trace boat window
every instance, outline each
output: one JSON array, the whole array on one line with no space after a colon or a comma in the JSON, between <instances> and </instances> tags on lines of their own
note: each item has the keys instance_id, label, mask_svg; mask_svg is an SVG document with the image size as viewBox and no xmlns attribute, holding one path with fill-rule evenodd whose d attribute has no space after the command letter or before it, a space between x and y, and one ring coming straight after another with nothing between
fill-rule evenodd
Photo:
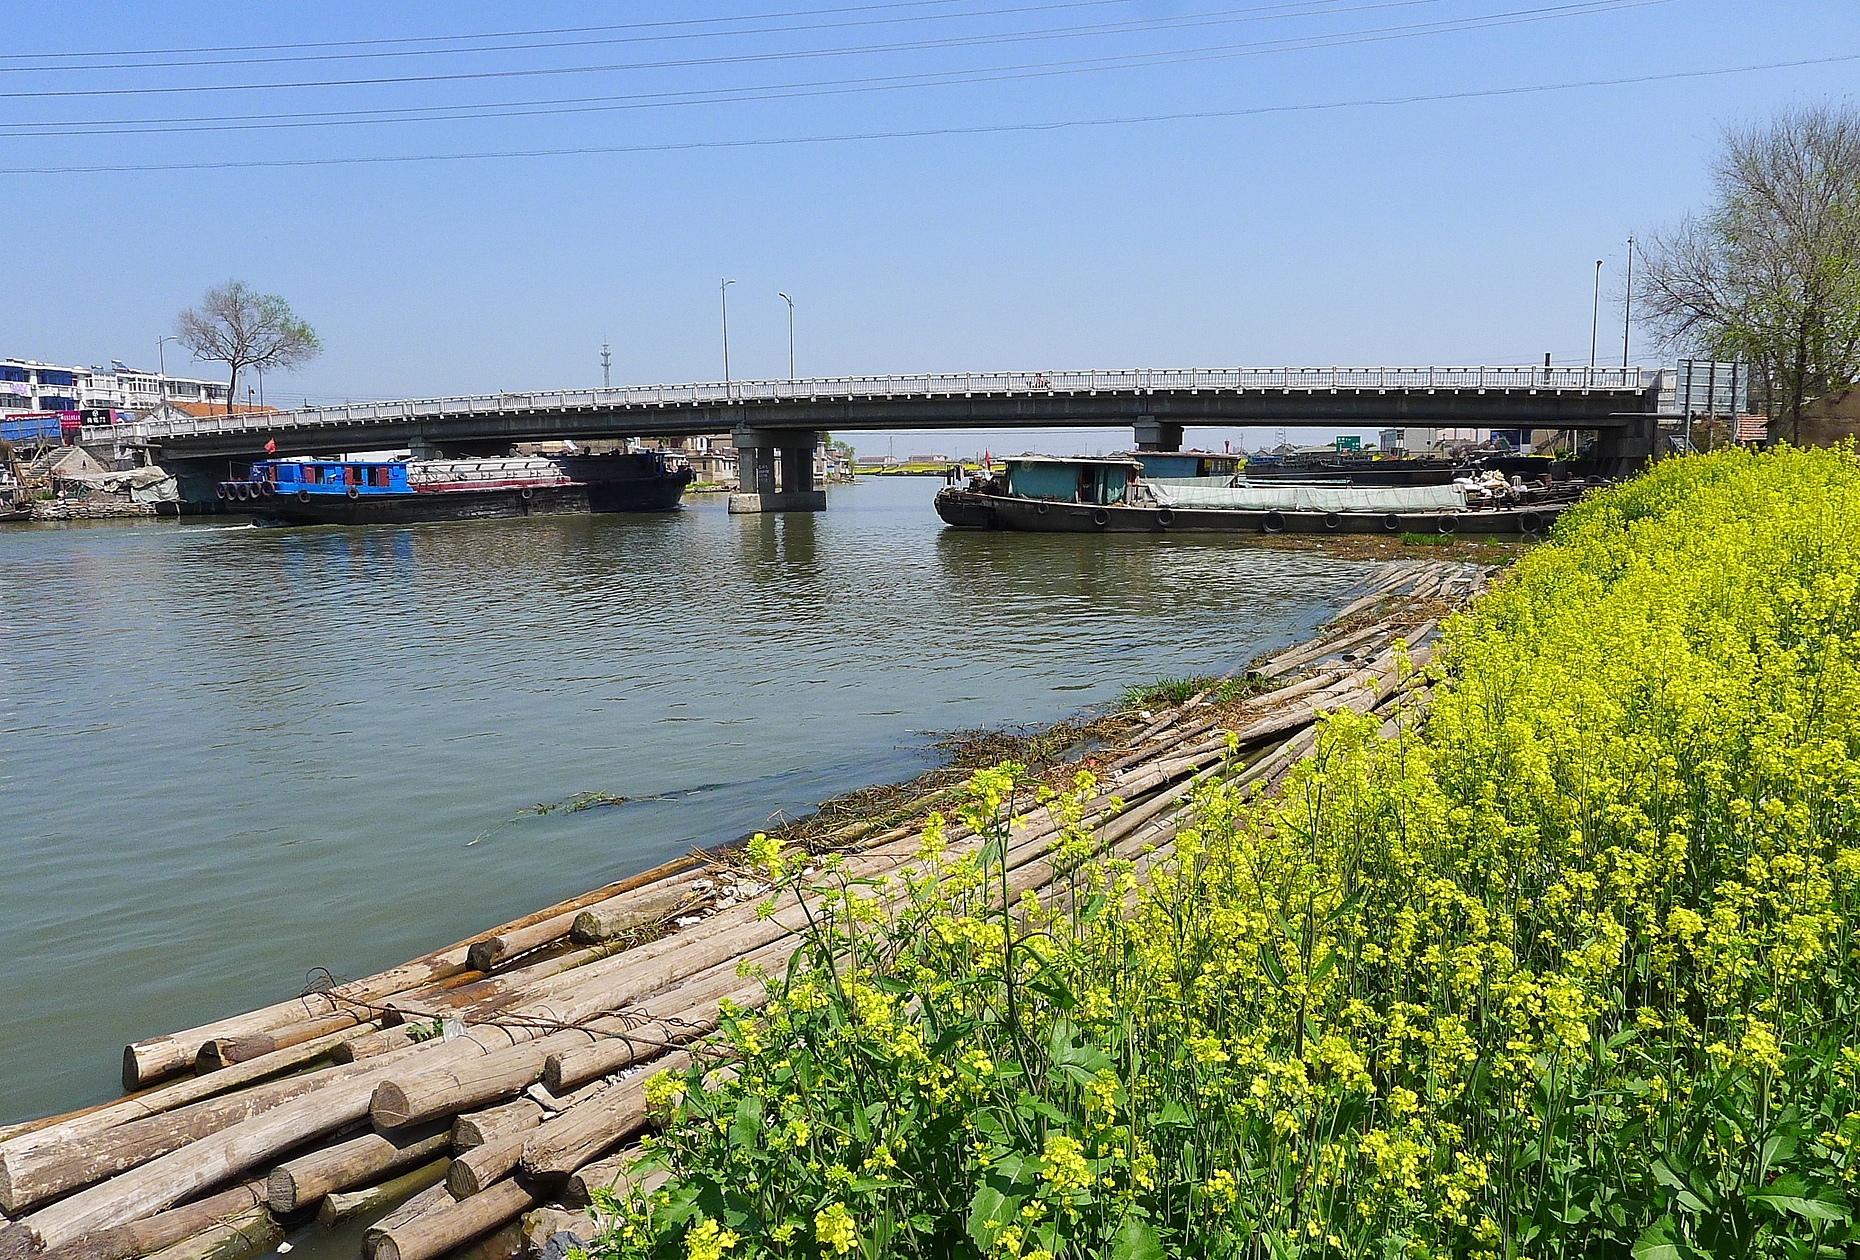
<instances>
[{"instance_id":1,"label":"boat window","mask_svg":"<svg viewBox=\"0 0 1860 1260\"><path fill-rule=\"evenodd\" d=\"M370 468L369 484L378 487L387 488L390 484L390 478L391 470L385 466Z\"/></svg>"},{"instance_id":2,"label":"boat window","mask_svg":"<svg viewBox=\"0 0 1860 1260\"><path fill-rule=\"evenodd\" d=\"M349 485L359 485L363 483L363 469L351 466L344 469L344 484Z\"/></svg>"},{"instance_id":3,"label":"boat window","mask_svg":"<svg viewBox=\"0 0 1860 1260\"><path fill-rule=\"evenodd\" d=\"M321 480L320 469L312 464L301 467L302 480L309 484L319 484Z\"/></svg>"}]
</instances>

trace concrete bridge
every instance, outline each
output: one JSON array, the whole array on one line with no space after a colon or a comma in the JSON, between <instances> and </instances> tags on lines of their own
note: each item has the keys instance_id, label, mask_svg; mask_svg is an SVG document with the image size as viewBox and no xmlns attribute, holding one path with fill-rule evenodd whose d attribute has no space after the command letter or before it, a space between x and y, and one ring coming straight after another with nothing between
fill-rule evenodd
<instances>
[{"instance_id":1,"label":"concrete bridge","mask_svg":"<svg viewBox=\"0 0 1860 1260\"><path fill-rule=\"evenodd\" d=\"M1531 367L1150 369L875 376L620 387L535 393L508 393L317 407L259 415L239 413L85 429L84 440L146 446L163 464L221 474L227 462L262 458L269 442L284 456L408 447L417 454L504 454L512 442L687 435L731 431L740 455L745 492L761 494L769 509L823 506L812 481L812 453L819 431L1130 427L1139 449L1179 450L1184 427L1221 425L1374 427L1399 426L1595 430L1604 460L1630 467L1652 453L1662 373L1641 368Z\"/></svg>"}]
</instances>

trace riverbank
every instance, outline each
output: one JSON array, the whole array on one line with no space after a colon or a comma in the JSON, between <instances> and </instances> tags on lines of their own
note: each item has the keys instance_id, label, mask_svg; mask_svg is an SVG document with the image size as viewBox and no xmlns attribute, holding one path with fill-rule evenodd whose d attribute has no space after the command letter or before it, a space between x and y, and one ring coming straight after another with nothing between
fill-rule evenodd
<instances>
[{"instance_id":1,"label":"riverbank","mask_svg":"<svg viewBox=\"0 0 1860 1260\"><path fill-rule=\"evenodd\" d=\"M106 1234L111 1242L90 1260L124 1260L155 1244L227 1249L225 1230L186 1205L227 1179L264 1173L267 1200L240 1208L254 1219L295 1221L314 1201L386 1179L399 1188L369 1200L381 1212L402 1189L431 1208L374 1235L369 1254L417 1260L490 1233L546 1197L586 1193L589 1166L626 1141L643 1121L638 1077L614 1075L716 1028L723 1001L756 1005L762 984L737 975L743 961L774 971L799 942L792 907L765 920L755 904L767 890L738 857L711 853L576 898L361 981L321 985L294 1002L132 1046L125 1056L126 1081L157 1087L128 1103L12 1130L0 1145L0 1207L22 1220L0 1235L0 1255L19 1256ZM1046 767L1055 784L1092 766L1128 805L1114 825L1127 845L1148 844L1182 809L1194 784L1236 762L1221 723L1239 726L1238 745L1262 786L1276 781L1311 746L1316 710L1334 705L1392 717L1407 688L1391 644L1397 634L1424 641L1445 607L1459 603L1483 582L1483 570L1430 562L1387 570L1318 643L1278 654L1173 708L1116 713L1100 724L1036 736L1025 747L1086 755ZM872 801L840 801L786 829L791 843L881 872L914 853L931 809L952 799L948 783L923 779ZM1020 854L1021 877L1034 892L1053 878L1048 839ZM443 1157L449 1194L438 1198L397 1174ZM341 1136L371 1114L383 1138ZM322 1153L275 1162L316 1140ZM1002 751L997 744L972 751L978 762ZM487 1140L485 1131L509 1120L515 1128Z\"/></svg>"},{"instance_id":2,"label":"riverbank","mask_svg":"<svg viewBox=\"0 0 1860 1260\"><path fill-rule=\"evenodd\" d=\"M769 879L812 907L804 960L775 982L768 1014L727 1020L715 1054L649 1086L662 1126L604 1203L620 1223L592 1248L601 1260L642 1260L681 1248L745 1255L1200 1257L1837 1255L1860 1243L1860 838L1850 805L1860 762L1860 477L1852 449L1676 458L1581 505L1446 632L1439 668L1412 679L1421 723L1340 711L1317 734L1314 755L1263 794L1251 769L1211 774L1186 817L1137 850L1086 843L1101 830L1096 781L1042 795L1077 863L1046 897L1022 899L1013 875L1026 777L1012 766L978 774L957 816L985 840L975 852L927 835L922 861L946 874L882 892L879 914L845 875L764 855Z\"/></svg>"}]
</instances>

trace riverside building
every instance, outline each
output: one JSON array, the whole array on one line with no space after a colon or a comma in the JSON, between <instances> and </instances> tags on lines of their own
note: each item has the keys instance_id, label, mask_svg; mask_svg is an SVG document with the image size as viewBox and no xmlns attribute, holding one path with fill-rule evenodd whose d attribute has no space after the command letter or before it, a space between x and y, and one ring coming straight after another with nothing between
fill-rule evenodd
<instances>
[{"instance_id":1,"label":"riverside building","mask_svg":"<svg viewBox=\"0 0 1860 1260\"><path fill-rule=\"evenodd\" d=\"M35 360L0 357L0 412L56 412L109 409L143 412L153 410L166 402L225 403L229 387L223 382L138 370L114 360L110 367L56 365Z\"/></svg>"}]
</instances>

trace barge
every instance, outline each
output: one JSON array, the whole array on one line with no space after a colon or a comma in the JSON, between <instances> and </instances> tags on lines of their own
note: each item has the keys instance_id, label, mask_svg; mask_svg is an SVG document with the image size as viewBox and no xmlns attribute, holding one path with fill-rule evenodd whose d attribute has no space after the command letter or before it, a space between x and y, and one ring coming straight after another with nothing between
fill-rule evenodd
<instances>
[{"instance_id":1,"label":"barge","mask_svg":"<svg viewBox=\"0 0 1860 1260\"><path fill-rule=\"evenodd\" d=\"M1157 533L1194 532L1334 534L1338 533L1532 535L1545 531L1573 498L1570 494L1458 482L1452 485L1368 486L1340 484L1260 484L1237 476L1145 477L1150 455L1129 458L1065 458L1025 456L1007 460L1003 474L939 492L934 503L939 516L952 527L1041 532Z\"/></svg>"},{"instance_id":2,"label":"barge","mask_svg":"<svg viewBox=\"0 0 1860 1260\"><path fill-rule=\"evenodd\" d=\"M287 459L255 462L247 479L219 483L215 495L234 511L250 511L262 525L393 524L538 515L667 511L677 508L694 475L688 467L671 468L659 453L642 453L433 460L367 460Z\"/></svg>"}]
</instances>

